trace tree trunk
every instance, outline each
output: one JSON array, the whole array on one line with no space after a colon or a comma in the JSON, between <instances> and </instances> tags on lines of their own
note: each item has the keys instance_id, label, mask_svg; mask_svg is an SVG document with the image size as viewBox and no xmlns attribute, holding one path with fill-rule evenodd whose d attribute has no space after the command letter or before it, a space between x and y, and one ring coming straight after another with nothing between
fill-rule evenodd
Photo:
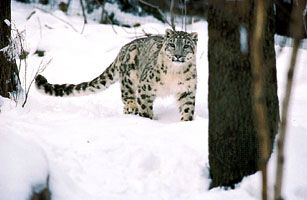
<instances>
[{"instance_id":1,"label":"tree trunk","mask_svg":"<svg viewBox=\"0 0 307 200\"><path fill-rule=\"evenodd\" d=\"M4 51L0 51L0 95L4 97L10 97L10 92L17 91L17 77L18 73L16 63L14 59L10 59L6 54ZM11 21L11 1L9 0L1 0L0 3L0 49L2 49L7 46L9 45L11 34L11 27L7 25L4 21L5 20Z\"/></svg>"},{"instance_id":2,"label":"tree trunk","mask_svg":"<svg viewBox=\"0 0 307 200\"><path fill-rule=\"evenodd\" d=\"M252 74L250 56L250 45L254 16L253 1L235 1L211 0L208 15L208 28L209 40L208 49L209 71L209 91L208 95L209 117L209 156L210 172L212 180L211 187L222 186L228 186L232 187L237 183L241 181L243 177L255 173L258 169L258 163L259 153L252 101ZM264 51L265 75L265 98L268 108L267 116L268 122L270 143L272 148L274 137L277 132L277 128L279 115L274 44L274 21L272 5L272 1L268 1L270 9L268 9L267 22L265 26ZM248 44L241 44L245 36ZM245 29L247 35L243 34Z\"/></svg>"}]
</instances>

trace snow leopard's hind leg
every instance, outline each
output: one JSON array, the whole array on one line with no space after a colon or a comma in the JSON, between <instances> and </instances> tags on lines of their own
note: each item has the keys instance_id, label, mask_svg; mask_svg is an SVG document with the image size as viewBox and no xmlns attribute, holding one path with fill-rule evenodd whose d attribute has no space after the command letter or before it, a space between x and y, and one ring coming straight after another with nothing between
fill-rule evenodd
<instances>
[{"instance_id":1,"label":"snow leopard's hind leg","mask_svg":"<svg viewBox=\"0 0 307 200\"><path fill-rule=\"evenodd\" d=\"M137 56L138 52L136 46L132 45L128 47L122 57L122 61L120 66L121 70L121 96L124 107L123 112L126 114L133 114L137 115L138 113L138 107L136 101L136 89L138 80L137 69L136 71L137 65Z\"/></svg>"},{"instance_id":2,"label":"snow leopard's hind leg","mask_svg":"<svg viewBox=\"0 0 307 200\"><path fill-rule=\"evenodd\" d=\"M126 75L122 77L121 84L121 95L122 101L124 105L124 113L127 114L133 114L137 115L138 113L138 107L136 102L135 87L134 82L129 73L129 74Z\"/></svg>"}]
</instances>

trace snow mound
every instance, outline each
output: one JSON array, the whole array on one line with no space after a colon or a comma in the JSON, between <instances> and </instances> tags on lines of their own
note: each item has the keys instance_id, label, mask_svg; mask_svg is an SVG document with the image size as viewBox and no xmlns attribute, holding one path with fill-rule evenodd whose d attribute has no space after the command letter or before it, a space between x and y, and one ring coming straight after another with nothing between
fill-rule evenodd
<instances>
[{"instance_id":1,"label":"snow mound","mask_svg":"<svg viewBox=\"0 0 307 200\"><path fill-rule=\"evenodd\" d=\"M34 142L12 132L8 132L4 133L0 133L0 193L1 194L0 199L3 200L17 200L28 199L33 192L38 193L42 191L47 185L49 173L48 170L48 162L44 152L40 146L34 143Z\"/></svg>"}]
</instances>

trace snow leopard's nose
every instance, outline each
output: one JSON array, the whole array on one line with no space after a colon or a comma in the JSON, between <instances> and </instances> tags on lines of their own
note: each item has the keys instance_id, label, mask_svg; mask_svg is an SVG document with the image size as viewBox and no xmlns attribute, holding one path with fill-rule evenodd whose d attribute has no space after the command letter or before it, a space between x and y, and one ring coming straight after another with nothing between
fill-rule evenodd
<instances>
[{"instance_id":1,"label":"snow leopard's nose","mask_svg":"<svg viewBox=\"0 0 307 200\"><path fill-rule=\"evenodd\" d=\"M185 59L184 56L177 54L175 54L172 60L174 62L184 62Z\"/></svg>"},{"instance_id":2,"label":"snow leopard's nose","mask_svg":"<svg viewBox=\"0 0 307 200\"><path fill-rule=\"evenodd\" d=\"M179 55L174 55L174 56L177 60L181 60L179 59L183 56Z\"/></svg>"}]
</instances>

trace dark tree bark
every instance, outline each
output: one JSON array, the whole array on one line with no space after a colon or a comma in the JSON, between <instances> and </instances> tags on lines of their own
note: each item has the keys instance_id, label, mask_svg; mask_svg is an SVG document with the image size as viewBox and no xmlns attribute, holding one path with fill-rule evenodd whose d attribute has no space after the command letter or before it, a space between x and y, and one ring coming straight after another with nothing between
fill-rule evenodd
<instances>
[{"instance_id":1,"label":"dark tree bark","mask_svg":"<svg viewBox=\"0 0 307 200\"><path fill-rule=\"evenodd\" d=\"M300 20L299 24L301 24L295 29L300 29L300 30L303 34L303 38L307 38L307 32L306 28L307 24L306 18L307 20L307 15L306 13L304 17L304 10L306 6L306 0L293 1L293 0L288 1L282 0L276 0L276 33L280 35L291 37L297 37L294 35L293 29L291 32L291 24L296 21ZM299 16L298 19L293 19L293 16L290 14L294 11L297 12L298 16ZM305 20L305 25L304 23Z\"/></svg>"},{"instance_id":2,"label":"dark tree bark","mask_svg":"<svg viewBox=\"0 0 307 200\"><path fill-rule=\"evenodd\" d=\"M17 91L17 79L18 73L16 63L14 59L10 59L9 56L6 55L4 51L0 51L0 95L4 97L8 97L10 96L9 92ZM6 20L11 21L11 0L1 0L0 3L0 49L2 49L8 45L10 41L11 33L11 27L7 25L4 21Z\"/></svg>"},{"instance_id":3,"label":"dark tree bark","mask_svg":"<svg viewBox=\"0 0 307 200\"><path fill-rule=\"evenodd\" d=\"M255 173L258 169L259 150L252 103L252 72L251 68L250 45L254 15L253 1L236 1L212 0L209 4L208 21L209 25L208 28L209 40L208 49L209 71L209 91L208 95L209 117L209 156L210 172L212 180L211 187L224 186L228 186L232 187L237 183L241 181L243 177ZM265 69L265 86L264 90L266 104L268 108L267 115L269 131L269 135L271 148L277 130L279 114L275 57L274 44L274 19L272 5L272 1L267 1L269 6L265 28L264 44L263 46ZM243 26L247 33L247 51L242 51L242 47L240 43L240 36L245 37L240 32Z\"/></svg>"}]
</instances>

